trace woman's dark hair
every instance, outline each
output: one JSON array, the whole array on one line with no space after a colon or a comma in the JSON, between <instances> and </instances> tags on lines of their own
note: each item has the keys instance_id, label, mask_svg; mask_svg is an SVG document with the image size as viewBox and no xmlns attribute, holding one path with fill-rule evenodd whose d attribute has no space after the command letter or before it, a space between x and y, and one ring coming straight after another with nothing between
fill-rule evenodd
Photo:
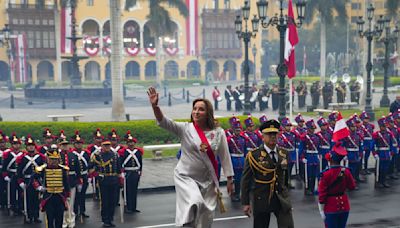
<instances>
[{"instance_id":1,"label":"woman's dark hair","mask_svg":"<svg viewBox=\"0 0 400 228\"><path fill-rule=\"evenodd\" d=\"M206 126L211 129L215 129L217 126L216 121L214 118L214 116L213 107L211 103L208 99L198 98L193 101L192 108L193 109L196 103L201 101L205 103L206 111L207 115ZM191 122L193 122L193 118L191 114L190 120L191 118Z\"/></svg>"}]
</instances>

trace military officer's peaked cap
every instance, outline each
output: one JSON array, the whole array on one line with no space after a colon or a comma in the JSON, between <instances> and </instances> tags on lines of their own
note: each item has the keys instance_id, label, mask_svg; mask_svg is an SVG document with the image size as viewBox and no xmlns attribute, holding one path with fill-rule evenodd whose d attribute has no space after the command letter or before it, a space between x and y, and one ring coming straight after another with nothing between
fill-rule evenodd
<instances>
[{"instance_id":1,"label":"military officer's peaked cap","mask_svg":"<svg viewBox=\"0 0 400 228\"><path fill-rule=\"evenodd\" d=\"M277 120L271 119L267 121L260 126L260 131L263 133L278 133L280 128L280 124Z\"/></svg>"},{"instance_id":2,"label":"military officer's peaked cap","mask_svg":"<svg viewBox=\"0 0 400 228\"><path fill-rule=\"evenodd\" d=\"M60 156L58 148L56 144L52 144L49 149L49 150L46 151L46 154L48 158L60 158Z\"/></svg>"}]
</instances>

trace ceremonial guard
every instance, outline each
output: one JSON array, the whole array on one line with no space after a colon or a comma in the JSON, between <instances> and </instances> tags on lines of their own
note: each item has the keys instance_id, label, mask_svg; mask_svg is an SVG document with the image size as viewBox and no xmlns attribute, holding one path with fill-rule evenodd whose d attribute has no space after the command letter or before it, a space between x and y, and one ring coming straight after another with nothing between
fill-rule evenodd
<instances>
[{"instance_id":1,"label":"ceremonial guard","mask_svg":"<svg viewBox=\"0 0 400 228\"><path fill-rule=\"evenodd\" d=\"M313 83L310 89L310 92L312 100L312 106L314 109L318 107L319 103L320 96L321 92L321 87L320 89L319 81Z\"/></svg>"},{"instance_id":2,"label":"ceremonial guard","mask_svg":"<svg viewBox=\"0 0 400 228\"><path fill-rule=\"evenodd\" d=\"M295 165L297 168L297 160L298 158L296 152L296 136L291 130L292 125L289 119L285 117L285 118L282 119L281 123L282 131L278 136L277 143L279 147L287 151L288 155L288 167L287 172L285 175L285 183L287 187L292 189L294 188L291 184L291 182L292 170Z\"/></svg>"},{"instance_id":3,"label":"ceremonial guard","mask_svg":"<svg viewBox=\"0 0 400 228\"><path fill-rule=\"evenodd\" d=\"M67 199L68 209L65 213L63 217L63 228L71 228L75 227L75 219L74 206L77 190L77 186L83 184L80 178L80 172L79 161L77 155L72 152L69 147L69 143L65 134L63 130L61 130L58 139L60 153L61 161L60 159L61 164L69 168L68 173L67 171L68 177L68 182L70 191L70 195Z\"/></svg>"},{"instance_id":4,"label":"ceremonial guard","mask_svg":"<svg viewBox=\"0 0 400 228\"><path fill-rule=\"evenodd\" d=\"M124 179L125 180L124 187L124 201L126 208L125 212L129 214L131 213L140 212L137 208L137 191L140 178L142 171L142 161L143 149L135 146L137 139L132 136L129 130L124 137L125 142L126 140L127 147L120 150L119 153L120 163L122 167Z\"/></svg>"},{"instance_id":5,"label":"ceremonial guard","mask_svg":"<svg viewBox=\"0 0 400 228\"><path fill-rule=\"evenodd\" d=\"M231 104L234 99L233 95L232 94L231 85L228 85L227 88L226 88L224 93L227 104L227 111L231 111Z\"/></svg>"},{"instance_id":6,"label":"ceremonial guard","mask_svg":"<svg viewBox=\"0 0 400 228\"><path fill-rule=\"evenodd\" d=\"M334 145L331 152L327 154L327 159L330 163L330 167L322 172L318 188L319 195L318 196L318 207L326 228L342 228L346 227L347 220L349 215L350 205L346 190L353 190L355 187L355 182L349 169L345 167L340 166L340 162L347 154L346 150L342 147L338 145Z\"/></svg>"},{"instance_id":7,"label":"ceremonial guard","mask_svg":"<svg viewBox=\"0 0 400 228\"><path fill-rule=\"evenodd\" d=\"M235 111L237 111L237 112L242 110L242 101L240 99L241 92L240 92L238 87L237 86L233 92L233 96L235 101Z\"/></svg>"},{"instance_id":8,"label":"ceremonial guard","mask_svg":"<svg viewBox=\"0 0 400 228\"><path fill-rule=\"evenodd\" d=\"M93 144L89 145L87 148L91 155L91 158L95 155L100 153L101 151L101 144L104 138L99 128L97 128L95 132L94 130L93 137ZM89 182L92 186L92 188L94 191L93 198L97 200L98 198L99 200L99 187L97 184L97 177L98 175L96 171L95 171L89 174Z\"/></svg>"},{"instance_id":9,"label":"ceremonial guard","mask_svg":"<svg viewBox=\"0 0 400 228\"><path fill-rule=\"evenodd\" d=\"M260 126L264 123L268 121L268 119L266 115L263 115L259 117L259 120ZM260 143L262 144L262 131L261 133L260 129L258 129L254 132L258 135Z\"/></svg>"},{"instance_id":10,"label":"ceremonial guard","mask_svg":"<svg viewBox=\"0 0 400 228\"><path fill-rule=\"evenodd\" d=\"M55 138L52 134L50 129L49 128L45 128L42 135L43 137L43 145L38 148L38 150L41 154L45 155L47 151L53 143L54 138Z\"/></svg>"},{"instance_id":11,"label":"ceremonial guard","mask_svg":"<svg viewBox=\"0 0 400 228\"><path fill-rule=\"evenodd\" d=\"M305 168L305 195L313 195L314 191L316 191L316 187L315 183L317 179L319 172L319 164L320 164L318 156L319 146L321 143L319 136L315 132L316 126L313 119L306 121L307 133L301 139L301 147L300 145L301 150L300 155L304 164Z\"/></svg>"},{"instance_id":12,"label":"ceremonial guard","mask_svg":"<svg viewBox=\"0 0 400 228\"><path fill-rule=\"evenodd\" d=\"M244 122L247 130L243 131L243 135L246 139L246 151L248 151L257 148L261 143L262 142L259 137L255 132L254 127L254 123L251 117L248 117Z\"/></svg>"},{"instance_id":13,"label":"ceremonial guard","mask_svg":"<svg viewBox=\"0 0 400 228\"><path fill-rule=\"evenodd\" d=\"M14 132L10 138L11 148L3 153L3 163L2 174L4 178L7 183L7 195L8 193L7 199L8 209L15 213L13 215L21 215L23 208L23 202L21 198L22 193L21 189L18 184L17 168L18 168L16 161L18 157L22 155L23 153L20 148L21 148L21 142Z\"/></svg>"},{"instance_id":14,"label":"ceremonial guard","mask_svg":"<svg viewBox=\"0 0 400 228\"><path fill-rule=\"evenodd\" d=\"M234 134L233 135L227 138L230 155L231 155L232 163L234 171L234 176L235 192L233 196L232 197L232 201L235 202L239 202L240 200L240 182L242 174L244 162L244 158L246 154L246 139L241 134L241 125L239 121L238 121L234 123L233 122L233 126Z\"/></svg>"},{"instance_id":15,"label":"ceremonial guard","mask_svg":"<svg viewBox=\"0 0 400 228\"><path fill-rule=\"evenodd\" d=\"M331 150L332 134L328 129L329 123L322 117L318 119L317 123L321 130L316 134L319 136L321 144L320 143L319 150L320 168L320 172L325 169L328 165L328 161L326 160L325 155Z\"/></svg>"},{"instance_id":16,"label":"ceremonial guard","mask_svg":"<svg viewBox=\"0 0 400 228\"><path fill-rule=\"evenodd\" d=\"M396 174L395 170L398 165L397 163L399 151L398 150L398 142L400 135L399 129L394 125L394 119L392 113L389 113L389 114L386 119L388 131L392 134L392 139L393 143L391 145L391 159L389 168L388 173L388 177L395 180L400 179L394 174Z\"/></svg>"},{"instance_id":17,"label":"ceremonial guard","mask_svg":"<svg viewBox=\"0 0 400 228\"><path fill-rule=\"evenodd\" d=\"M48 149L46 153L46 163L41 166L37 167L35 174L33 178L33 185L36 190L43 193L42 198L40 205L41 211L46 211L46 227L51 228L61 228L63 223L64 211L69 209L65 199L70 196L70 192L68 181L67 173L69 169L68 166L62 165L61 160L60 153L56 144L52 144Z\"/></svg>"},{"instance_id":18,"label":"ceremonial guard","mask_svg":"<svg viewBox=\"0 0 400 228\"><path fill-rule=\"evenodd\" d=\"M36 168L42 165L46 162L45 159L45 155L40 153L36 149L36 145L33 138L29 134L25 140L26 152L17 158L17 169L18 181L19 185L23 192L24 207L25 219L25 223L31 224L32 222L37 223L41 223L41 220L39 218L39 194L34 187L33 182L34 178L32 178L35 173Z\"/></svg>"},{"instance_id":19,"label":"ceremonial guard","mask_svg":"<svg viewBox=\"0 0 400 228\"><path fill-rule=\"evenodd\" d=\"M100 189L101 211L102 222L104 227L111 227L115 226L113 222L114 218L114 213L116 204L116 194L119 190L120 185L124 183L123 178L121 175L121 168L118 156L118 154L112 152L111 147L111 143L108 139L102 142L102 148L100 153L94 154L91 158L91 163L90 168L98 172L98 181Z\"/></svg>"},{"instance_id":20,"label":"ceremonial guard","mask_svg":"<svg viewBox=\"0 0 400 228\"><path fill-rule=\"evenodd\" d=\"M227 138L233 135L234 129L233 131L233 127L234 123L239 121L240 123L240 121L237 117L233 116L230 118L229 119L230 128L228 129L223 130L225 131L225 134Z\"/></svg>"},{"instance_id":21,"label":"ceremonial guard","mask_svg":"<svg viewBox=\"0 0 400 228\"><path fill-rule=\"evenodd\" d=\"M243 172L241 188L242 190L241 201L244 213L248 216L254 215L254 228L262 228L269 227L270 219L270 214L274 213L277 219L278 228L290 228L294 227L292 215L292 207L289 198L288 191L284 183L284 175L287 168L287 152L276 145L277 141L277 136L280 126L279 122L275 120L269 120L261 125L260 129L263 134L263 144L258 148L247 153ZM252 199L252 203L250 205L250 199Z\"/></svg>"},{"instance_id":22,"label":"ceremonial guard","mask_svg":"<svg viewBox=\"0 0 400 228\"><path fill-rule=\"evenodd\" d=\"M400 173L400 111L396 111L393 115L394 120L394 124L396 128L397 128L399 133L398 136L397 143L398 141L398 147L399 153L397 157L396 164L396 170L399 175Z\"/></svg>"},{"instance_id":23,"label":"ceremonial guard","mask_svg":"<svg viewBox=\"0 0 400 228\"><path fill-rule=\"evenodd\" d=\"M214 108L216 111L220 108L218 108L218 104L221 100L222 102L222 99L220 95L220 91L218 90L217 86L215 86L213 92L212 91L212 95L214 102Z\"/></svg>"},{"instance_id":24,"label":"ceremonial guard","mask_svg":"<svg viewBox=\"0 0 400 228\"><path fill-rule=\"evenodd\" d=\"M338 112L336 111L332 111L328 116L328 121L329 127L328 125L328 130L332 135L333 133L335 128L336 122L338 116ZM332 144L331 146L333 146Z\"/></svg>"},{"instance_id":25,"label":"ceremonial guard","mask_svg":"<svg viewBox=\"0 0 400 228\"><path fill-rule=\"evenodd\" d=\"M379 131L373 133L373 138L375 147L373 153L376 160L376 175L375 179L377 183L376 184L377 187L382 187L389 188L390 186L386 181L388 171L390 162L390 149L393 142L391 133L387 130L386 125L386 119L387 118L383 117L377 121L380 129Z\"/></svg>"},{"instance_id":26,"label":"ceremonial guard","mask_svg":"<svg viewBox=\"0 0 400 228\"><path fill-rule=\"evenodd\" d=\"M112 129L110 133L109 132L108 137L111 143L111 148L112 152L116 153L120 152L118 151L124 148L123 147L120 143L119 145L119 140L120 138L117 133L115 129Z\"/></svg>"},{"instance_id":27,"label":"ceremonial guard","mask_svg":"<svg viewBox=\"0 0 400 228\"><path fill-rule=\"evenodd\" d=\"M329 103L332 103L332 98L334 93L333 92L333 87L331 83L326 81L324 87L323 85L322 91L323 101L324 109L328 109L329 105Z\"/></svg>"},{"instance_id":28,"label":"ceremonial guard","mask_svg":"<svg viewBox=\"0 0 400 228\"><path fill-rule=\"evenodd\" d=\"M304 163L300 161L300 152L301 154L303 144L301 142L307 132L307 129L304 124L306 122L305 121L301 114L299 113L295 118L297 125L293 131L293 134L294 132L296 139L295 137L296 156L298 159L297 158L296 169L296 173L300 174L300 176L303 180L304 178L305 171L304 167Z\"/></svg>"},{"instance_id":29,"label":"ceremonial guard","mask_svg":"<svg viewBox=\"0 0 400 228\"><path fill-rule=\"evenodd\" d=\"M370 174L369 170L368 169L368 160L372 151L374 150L374 144L373 135L375 127L375 125L369 122L370 118L367 112L363 111L360 115L360 118L363 122L361 127L363 131L363 151L363 164L364 174Z\"/></svg>"},{"instance_id":30,"label":"ceremonial guard","mask_svg":"<svg viewBox=\"0 0 400 228\"><path fill-rule=\"evenodd\" d=\"M298 95L298 106L299 108L303 108L305 105L305 101L307 93L307 88L305 82L301 81L300 80L300 84L296 87L296 91Z\"/></svg>"},{"instance_id":31,"label":"ceremonial guard","mask_svg":"<svg viewBox=\"0 0 400 228\"><path fill-rule=\"evenodd\" d=\"M86 204L85 206L86 193L89 183L91 183L91 179L89 176L88 171L90 159L90 151L83 149L84 140L80 135L79 131L75 131L75 135L71 137L71 141L73 144L74 148L71 149L71 152L78 158L79 170L79 181L77 186L76 199L74 205L74 213L80 217L81 219L90 217L86 213Z\"/></svg>"},{"instance_id":32,"label":"ceremonial guard","mask_svg":"<svg viewBox=\"0 0 400 228\"><path fill-rule=\"evenodd\" d=\"M7 183L4 179L2 175L0 178L0 209L6 209L7 207ZM0 129L0 170L4 169L3 168L3 155L7 150L6 144L7 142L7 137Z\"/></svg>"},{"instance_id":33,"label":"ceremonial guard","mask_svg":"<svg viewBox=\"0 0 400 228\"><path fill-rule=\"evenodd\" d=\"M350 130L350 135L346 137L341 140L342 144L342 146L346 149L347 153L346 160L346 167L349 167L352 175L354 179L358 182L362 182L359 175L360 171L360 153L362 150L362 140L360 136L356 130L356 128L353 117L352 118L348 120L347 119L346 124ZM358 189L358 186L356 186L356 189Z\"/></svg>"}]
</instances>

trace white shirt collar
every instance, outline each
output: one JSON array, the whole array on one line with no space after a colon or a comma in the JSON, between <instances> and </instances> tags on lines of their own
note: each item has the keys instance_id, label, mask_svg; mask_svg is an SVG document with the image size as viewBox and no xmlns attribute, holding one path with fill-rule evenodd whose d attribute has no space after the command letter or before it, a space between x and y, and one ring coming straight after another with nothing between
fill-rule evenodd
<instances>
[{"instance_id":1,"label":"white shirt collar","mask_svg":"<svg viewBox=\"0 0 400 228\"><path fill-rule=\"evenodd\" d=\"M275 146L275 148L273 150L268 147L264 144L263 143L264 148L266 151L270 156L272 159L271 155L271 151L272 151L276 152L274 154L275 159L278 160L277 153L276 149L277 151L277 146Z\"/></svg>"}]
</instances>

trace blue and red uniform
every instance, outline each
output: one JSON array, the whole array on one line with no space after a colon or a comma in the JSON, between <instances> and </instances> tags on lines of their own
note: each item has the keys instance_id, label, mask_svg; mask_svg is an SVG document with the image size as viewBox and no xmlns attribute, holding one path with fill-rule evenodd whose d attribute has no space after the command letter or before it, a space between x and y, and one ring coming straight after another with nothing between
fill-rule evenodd
<instances>
[{"instance_id":1,"label":"blue and red uniform","mask_svg":"<svg viewBox=\"0 0 400 228\"><path fill-rule=\"evenodd\" d=\"M320 171L324 170L328 165L328 163L326 159L325 160L325 155L331 150L332 146L331 144L332 140L332 134L329 130L329 123L322 117L318 119L317 123L321 129L317 134L319 137L321 142L319 146L320 164Z\"/></svg>"},{"instance_id":2,"label":"blue and red uniform","mask_svg":"<svg viewBox=\"0 0 400 228\"><path fill-rule=\"evenodd\" d=\"M362 143L361 138L359 134L356 130L356 127L354 122L352 118L345 122L350 129L350 135L346 137L341 140L342 144L343 147L347 150L347 154L348 166L349 167L354 178L358 181L360 180L359 176L360 170L360 153L362 150Z\"/></svg>"},{"instance_id":3,"label":"blue and red uniform","mask_svg":"<svg viewBox=\"0 0 400 228\"><path fill-rule=\"evenodd\" d=\"M368 114L365 111L360 114L360 118L363 122L362 126L361 127L363 134L363 148L364 152L363 157L364 162L363 165L364 170L368 173L368 160L371 153L374 149L374 141L372 137L375 128L374 124L369 123L369 118Z\"/></svg>"},{"instance_id":4,"label":"blue and red uniform","mask_svg":"<svg viewBox=\"0 0 400 228\"><path fill-rule=\"evenodd\" d=\"M379 187L391 187L385 181L389 168L391 156L390 152L391 148L391 146L393 143L393 137L391 133L387 130L385 117L384 117L380 119L379 118L378 123L380 127L380 131L374 132L373 137L375 147L373 152L375 159L379 159L379 172L378 179L377 183Z\"/></svg>"}]
</instances>

